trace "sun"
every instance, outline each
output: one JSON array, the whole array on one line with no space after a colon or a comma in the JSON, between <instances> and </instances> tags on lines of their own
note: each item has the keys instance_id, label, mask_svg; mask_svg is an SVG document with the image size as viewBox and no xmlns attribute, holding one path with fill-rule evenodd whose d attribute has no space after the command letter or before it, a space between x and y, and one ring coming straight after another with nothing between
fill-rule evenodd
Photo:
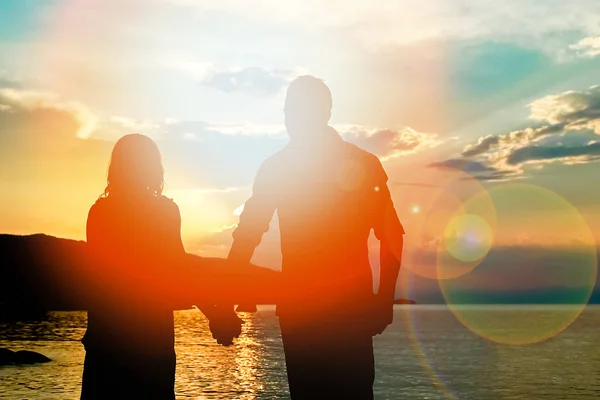
<instances>
[{"instance_id":1,"label":"sun","mask_svg":"<svg viewBox=\"0 0 600 400\"><path fill-rule=\"evenodd\" d=\"M418 214L420 211L420 207L417 205L413 205L411 209L411 212L414 214Z\"/></svg>"}]
</instances>

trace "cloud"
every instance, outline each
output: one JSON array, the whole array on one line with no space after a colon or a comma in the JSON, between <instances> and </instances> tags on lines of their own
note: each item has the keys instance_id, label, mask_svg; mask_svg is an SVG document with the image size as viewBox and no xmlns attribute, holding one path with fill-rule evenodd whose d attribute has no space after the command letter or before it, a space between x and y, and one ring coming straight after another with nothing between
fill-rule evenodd
<instances>
[{"instance_id":1,"label":"cloud","mask_svg":"<svg viewBox=\"0 0 600 400\"><path fill-rule=\"evenodd\" d=\"M111 116L100 119L86 106L78 102L66 101L51 93L11 89L0 89L0 119L5 137L10 137L23 143L48 143L57 148L80 145L76 139L93 139L111 144L123 135L136 132L150 136L157 141L166 164L172 169L169 181L172 188L185 188L212 187L219 189L249 185L262 161L285 145L289 141L283 124L262 125L245 122L231 122L191 121L170 119L154 120L137 119L126 116ZM347 140L385 160L395 157L412 154L434 147L442 143L436 134L419 132L411 128L391 129L354 125L338 125L339 132Z\"/></svg>"},{"instance_id":2,"label":"cloud","mask_svg":"<svg viewBox=\"0 0 600 400\"><path fill-rule=\"evenodd\" d=\"M518 41L536 45L540 47L556 44L556 48L564 48L570 43L568 35L560 36L557 32L581 32L587 36L599 34L600 5L596 0L562 1L553 1L551 6L546 2L524 2L517 0L504 0L500 6L493 0L473 1L469 0L413 2L406 0L380 0L374 8L370 0L332 0L325 2L313 0L288 0L284 1L262 0L251 2L240 0L225 0L217 2L206 0L164 0L168 2L193 9L201 16L217 13L236 14L256 23L269 22L318 29L340 28L350 32L370 48L394 44L406 45L426 41L481 40Z\"/></svg>"},{"instance_id":3,"label":"cloud","mask_svg":"<svg viewBox=\"0 0 600 400\"><path fill-rule=\"evenodd\" d=\"M545 161L550 162L558 159L563 160L567 163L571 164L578 163L583 163L600 159L600 142L592 142L583 146L575 146L571 147L561 146L552 147L536 146L530 146L517 149L510 154L506 159L506 163L510 165L518 165L534 161Z\"/></svg>"},{"instance_id":4,"label":"cloud","mask_svg":"<svg viewBox=\"0 0 600 400\"><path fill-rule=\"evenodd\" d=\"M570 49L576 51L580 57L585 57L592 58L600 55L600 36L591 36L583 39L576 43L569 46Z\"/></svg>"},{"instance_id":5,"label":"cloud","mask_svg":"<svg viewBox=\"0 0 600 400\"><path fill-rule=\"evenodd\" d=\"M354 125L340 125L336 127L343 138L376 155L383 160L409 154L413 154L426 149L435 147L442 143L436 134L419 132L409 127L398 129L383 129L375 127L370 127Z\"/></svg>"},{"instance_id":6,"label":"cloud","mask_svg":"<svg viewBox=\"0 0 600 400\"><path fill-rule=\"evenodd\" d=\"M589 136L582 133L570 131L562 131L558 134L549 135L547 127L529 128L498 136L498 144L491 147L487 153L482 153L479 159L499 171L504 171L505 175L516 177L524 174L523 167L527 165L536 165L541 166L546 163L559 162L566 164L586 163L596 160L595 152L597 148L594 142L590 140ZM590 143L584 144L579 144L586 141Z\"/></svg>"},{"instance_id":7,"label":"cloud","mask_svg":"<svg viewBox=\"0 0 600 400\"><path fill-rule=\"evenodd\" d=\"M186 184L191 186L199 184L220 188L245 186L251 183L260 164L269 156L285 146L289 141L283 125L257 125L246 123L219 123L204 121L177 121L168 126L160 139L159 144L164 151L165 159L180 166L192 183ZM435 134L421 133L409 128L395 130L353 125L336 125L335 127L343 138L376 155L382 160L415 153L437 146L441 142Z\"/></svg>"},{"instance_id":8,"label":"cloud","mask_svg":"<svg viewBox=\"0 0 600 400\"><path fill-rule=\"evenodd\" d=\"M26 118L30 116L43 114L47 117L54 117L71 119L76 126L76 130L75 135L80 138L84 138L89 137L96 127L97 121L97 117L91 112L89 108L78 102L61 100L57 95L50 93L35 91L23 90L8 88L0 88L0 111L5 119L12 117L12 119Z\"/></svg>"},{"instance_id":9,"label":"cloud","mask_svg":"<svg viewBox=\"0 0 600 400\"><path fill-rule=\"evenodd\" d=\"M104 142L93 140L92 136L99 125L99 119L91 109L82 103L63 99L53 93L31 90L24 90L12 88L0 88L0 153L4 165L9 166L10 173L24 176L33 171L36 175L49 177L53 172L53 164L50 160L56 160L56 165L63 164L61 157L73 157L83 164L90 164L81 158L82 151L89 151L89 158L96 158L97 154L106 154L107 147ZM87 167L77 167L83 170Z\"/></svg>"},{"instance_id":10,"label":"cloud","mask_svg":"<svg viewBox=\"0 0 600 400\"><path fill-rule=\"evenodd\" d=\"M593 86L584 91L568 91L558 94L545 96L530 103L530 119L535 120L535 126L497 135L488 135L480 138L474 143L467 145L462 152L462 159L444 161L457 168L470 169L474 173L486 172L481 179L489 179L488 171L479 171L472 166L481 165L493 170L492 177L505 179L522 176L524 172L523 165L537 165L541 167L544 163L559 162L566 164L574 164L591 162L599 159L598 137L600 133L600 86ZM441 162L431 166L440 167Z\"/></svg>"},{"instance_id":11,"label":"cloud","mask_svg":"<svg viewBox=\"0 0 600 400\"><path fill-rule=\"evenodd\" d=\"M116 140L125 134L140 133L148 136L154 139L158 139L168 132L168 127L176 123L168 119L160 121L156 120L145 120L121 116L113 116L105 119L98 124L98 128L96 132L96 136L101 137L106 140Z\"/></svg>"},{"instance_id":12,"label":"cloud","mask_svg":"<svg viewBox=\"0 0 600 400\"><path fill-rule=\"evenodd\" d=\"M427 167L439 169L460 170L469 174L474 178L480 180L490 181L505 180L510 178L513 176L513 172L509 171L501 171L493 167L488 166L483 163L466 159L450 159L440 162L432 162Z\"/></svg>"},{"instance_id":13,"label":"cloud","mask_svg":"<svg viewBox=\"0 0 600 400\"><path fill-rule=\"evenodd\" d=\"M279 69L274 69L270 70L257 67L247 67L245 68L227 71L218 71L213 73L203 80L201 84L226 92L245 92L257 95L271 95L279 93L286 88L290 81L294 79L297 75L291 70Z\"/></svg>"},{"instance_id":14,"label":"cloud","mask_svg":"<svg viewBox=\"0 0 600 400\"><path fill-rule=\"evenodd\" d=\"M252 124L247 122L167 121L146 122L120 117L109 121L114 130L107 136L106 124L102 123L96 137L116 139L113 134L127 127L129 132L134 128L148 126L154 132L158 132L156 139L166 163L174 168L170 180L173 187L182 188L212 187L220 189L250 185L260 164L270 155L284 147L289 140L285 132L285 126L277 124L269 125ZM412 154L437 146L442 141L434 134L422 133L409 128L395 130L353 125L335 125L343 138L376 155L382 160ZM143 128L140 133L147 133Z\"/></svg>"},{"instance_id":15,"label":"cloud","mask_svg":"<svg viewBox=\"0 0 600 400\"><path fill-rule=\"evenodd\" d=\"M165 160L177 170L171 173L172 184L177 179L176 185L190 188L207 186L222 189L250 185L261 162L275 152L285 146L287 139L280 127L274 126L264 126L245 123L224 123L204 121L178 121L168 125L162 124L160 128L162 132L157 141Z\"/></svg>"},{"instance_id":16,"label":"cloud","mask_svg":"<svg viewBox=\"0 0 600 400\"><path fill-rule=\"evenodd\" d=\"M248 93L254 95L274 95L282 92L294 78L307 72L300 68L293 69L279 68L267 68L254 66L240 67L227 67L229 68L218 67L211 63L180 61L167 63L171 68L182 71L188 74L204 86L213 88L228 93L239 92Z\"/></svg>"},{"instance_id":17,"label":"cloud","mask_svg":"<svg viewBox=\"0 0 600 400\"><path fill-rule=\"evenodd\" d=\"M112 143L93 139L89 135L96 129L97 117L89 108L78 102L64 100L51 93L37 91L2 88L0 92L0 186L4 198L2 220L3 230L21 233L43 232L81 238L85 229L84 221L90 206L101 193L106 183L106 168Z\"/></svg>"},{"instance_id":18,"label":"cloud","mask_svg":"<svg viewBox=\"0 0 600 400\"><path fill-rule=\"evenodd\" d=\"M116 134L121 135L125 133L136 132L147 134L156 138L169 138L177 137L189 142L206 142L220 136L231 136L233 141L237 137L242 136L251 138L270 137L279 142L287 139L286 129L284 124L256 124L247 122L190 121L168 120L161 121L139 120L126 117L112 117L100 124L99 134L106 138L115 138ZM383 159L416 153L423 150L435 147L442 143L437 134L419 132L409 127L398 129L388 129L369 126L338 124L334 126L344 139L374 154Z\"/></svg>"},{"instance_id":19,"label":"cloud","mask_svg":"<svg viewBox=\"0 0 600 400\"><path fill-rule=\"evenodd\" d=\"M260 164L268 157L285 146L289 140L283 125L263 125L246 123L197 121L174 121L169 124L160 123L160 135L157 140L166 163L174 168L169 180L174 187L194 188L199 187L212 187L221 189L251 185ZM337 130L344 138L373 153L383 160L414 153L436 146L442 142L433 134L421 133L409 128L395 130L353 125L336 125Z\"/></svg>"},{"instance_id":20,"label":"cloud","mask_svg":"<svg viewBox=\"0 0 600 400\"><path fill-rule=\"evenodd\" d=\"M499 136L489 135L488 136L480 138L476 144L470 145L467 146L462 153L462 156L466 157L470 157L479 155L487 152L494 146L498 145L499 141Z\"/></svg>"},{"instance_id":21,"label":"cloud","mask_svg":"<svg viewBox=\"0 0 600 400\"><path fill-rule=\"evenodd\" d=\"M208 137L216 135L234 136L247 136L258 137L263 136L286 137L284 124L255 124L247 121L231 122L192 120L177 120L169 118L161 120L145 120L119 116L113 116L99 123L96 135L104 139L115 140L124 134L137 132L142 133L156 139L175 137L191 142L204 142Z\"/></svg>"},{"instance_id":22,"label":"cloud","mask_svg":"<svg viewBox=\"0 0 600 400\"><path fill-rule=\"evenodd\" d=\"M208 131L218 132L227 135L242 135L259 136L263 135L270 136L285 136L285 126L281 124L255 124L248 122L207 122L205 128Z\"/></svg>"},{"instance_id":23,"label":"cloud","mask_svg":"<svg viewBox=\"0 0 600 400\"><path fill-rule=\"evenodd\" d=\"M0 87L2 87L6 88L19 86L22 82L22 78L19 76L2 69L0 69Z\"/></svg>"},{"instance_id":24,"label":"cloud","mask_svg":"<svg viewBox=\"0 0 600 400\"><path fill-rule=\"evenodd\" d=\"M584 130L591 130L600 135L600 84L583 91L569 91L555 95L550 95L534 101L530 104L531 110L530 118L539 121L562 127L565 131Z\"/></svg>"},{"instance_id":25,"label":"cloud","mask_svg":"<svg viewBox=\"0 0 600 400\"><path fill-rule=\"evenodd\" d=\"M442 169L446 168L451 169L459 169L463 171L472 173L487 172L494 171L494 168L485 165L479 162L462 159L449 159L442 162L434 162L429 164L429 167Z\"/></svg>"}]
</instances>

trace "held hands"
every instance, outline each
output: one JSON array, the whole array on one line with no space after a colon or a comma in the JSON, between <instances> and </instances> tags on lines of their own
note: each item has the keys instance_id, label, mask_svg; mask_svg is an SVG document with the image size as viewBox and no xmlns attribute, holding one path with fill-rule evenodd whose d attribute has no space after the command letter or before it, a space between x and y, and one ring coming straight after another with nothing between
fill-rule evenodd
<instances>
[{"instance_id":1,"label":"held hands","mask_svg":"<svg viewBox=\"0 0 600 400\"><path fill-rule=\"evenodd\" d=\"M233 339L237 338L241 335L243 320L238 317L234 310L233 306L227 305L216 305L218 306L211 307L209 312L205 314L209 320L209 327L213 338L216 339L217 343L225 346L229 346L233 344Z\"/></svg>"}]
</instances>

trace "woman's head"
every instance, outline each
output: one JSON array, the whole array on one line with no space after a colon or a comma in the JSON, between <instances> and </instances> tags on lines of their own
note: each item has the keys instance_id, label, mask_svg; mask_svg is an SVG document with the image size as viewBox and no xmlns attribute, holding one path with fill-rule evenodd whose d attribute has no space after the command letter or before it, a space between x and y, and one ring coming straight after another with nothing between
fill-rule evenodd
<instances>
[{"instance_id":1,"label":"woman's head","mask_svg":"<svg viewBox=\"0 0 600 400\"><path fill-rule=\"evenodd\" d=\"M160 152L155 142L148 137L140 134L128 134L118 140L113 149L108 171L107 184L104 194L106 196L118 194L147 194L155 196L161 196L164 185L164 176Z\"/></svg>"}]
</instances>

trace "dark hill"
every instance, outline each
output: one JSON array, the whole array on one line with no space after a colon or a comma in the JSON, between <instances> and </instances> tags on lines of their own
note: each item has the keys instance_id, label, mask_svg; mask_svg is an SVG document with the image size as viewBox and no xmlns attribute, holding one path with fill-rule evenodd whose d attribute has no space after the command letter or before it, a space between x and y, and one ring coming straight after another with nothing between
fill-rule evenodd
<instances>
[{"instance_id":1,"label":"dark hill","mask_svg":"<svg viewBox=\"0 0 600 400\"><path fill-rule=\"evenodd\" d=\"M0 238L0 314L6 315L12 313L34 315L50 310L85 310L90 302L105 294L97 291L97 282L89 278L90 269L94 264L87 251L87 242L58 238L42 234L19 236L2 234ZM217 258L205 258L188 254L184 264L172 267L173 273L165 281L164 293L160 287L152 293L152 299L165 297L167 293L177 292L177 308L184 309L196 305L219 302L267 304L273 304L281 288L278 279L281 274L270 269L254 266L250 268L238 269L228 266L224 269L226 260Z\"/></svg>"}]
</instances>

